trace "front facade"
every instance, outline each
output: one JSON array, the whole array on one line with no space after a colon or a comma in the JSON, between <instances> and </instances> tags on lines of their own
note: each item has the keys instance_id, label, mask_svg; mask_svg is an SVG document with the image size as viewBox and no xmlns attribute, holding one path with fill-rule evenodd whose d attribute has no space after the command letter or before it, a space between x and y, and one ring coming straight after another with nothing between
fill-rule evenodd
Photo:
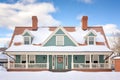
<instances>
[{"instance_id":1,"label":"front facade","mask_svg":"<svg viewBox=\"0 0 120 80\"><path fill-rule=\"evenodd\" d=\"M110 72L111 68L111 63L109 58L107 58L112 52L109 48L104 32L102 28L103 27L88 27L87 22L88 18L87 16L83 16L82 21L82 26L80 27L65 27L61 26L51 27L38 27L37 22L37 18L38 17L34 16L32 18L32 27L16 27L13 35L11 41L9 48L6 51L7 54L11 56L14 56L15 58L14 62L10 63L8 58L8 70L30 70L35 71L42 70L61 71L73 70L77 70L88 71L86 70L95 71L101 71L105 70L105 71L109 70Z\"/></svg>"}]
</instances>

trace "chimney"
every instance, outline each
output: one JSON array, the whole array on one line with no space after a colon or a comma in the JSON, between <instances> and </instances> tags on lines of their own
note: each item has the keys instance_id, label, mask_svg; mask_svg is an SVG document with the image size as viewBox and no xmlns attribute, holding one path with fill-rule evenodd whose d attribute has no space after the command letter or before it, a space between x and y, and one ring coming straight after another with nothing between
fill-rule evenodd
<instances>
[{"instance_id":1,"label":"chimney","mask_svg":"<svg viewBox=\"0 0 120 80\"><path fill-rule=\"evenodd\" d=\"M88 16L83 16L81 21L82 23L82 28L83 30L87 30L88 24L87 20L88 22Z\"/></svg>"},{"instance_id":2,"label":"chimney","mask_svg":"<svg viewBox=\"0 0 120 80\"><path fill-rule=\"evenodd\" d=\"M38 21L37 16L32 16L32 28L33 30L37 30L38 28Z\"/></svg>"}]
</instances>

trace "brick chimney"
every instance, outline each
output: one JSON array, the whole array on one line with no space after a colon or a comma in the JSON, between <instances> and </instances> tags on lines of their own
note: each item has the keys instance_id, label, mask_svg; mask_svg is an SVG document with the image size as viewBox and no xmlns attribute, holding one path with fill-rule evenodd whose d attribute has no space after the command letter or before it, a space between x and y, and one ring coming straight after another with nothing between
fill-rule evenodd
<instances>
[{"instance_id":1,"label":"brick chimney","mask_svg":"<svg viewBox=\"0 0 120 80\"><path fill-rule=\"evenodd\" d=\"M38 28L38 21L37 16L32 16L32 28L33 30L37 30Z\"/></svg>"},{"instance_id":2,"label":"brick chimney","mask_svg":"<svg viewBox=\"0 0 120 80\"><path fill-rule=\"evenodd\" d=\"M83 16L81 21L82 23L82 28L83 30L87 30L88 24L88 16Z\"/></svg>"}]
</instances>

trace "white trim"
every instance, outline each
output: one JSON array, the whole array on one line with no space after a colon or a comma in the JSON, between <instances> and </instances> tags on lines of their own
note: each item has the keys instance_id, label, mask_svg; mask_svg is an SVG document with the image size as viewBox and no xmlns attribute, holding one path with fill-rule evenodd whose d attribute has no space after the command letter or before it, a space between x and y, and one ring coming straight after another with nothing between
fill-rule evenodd
<instances>
[{"instance_id":1,"label":"white trim","mask_svg":"<svg viewBox=\"0 0 120 80\"><path fill-rule=\"evenodd\" d=\"M47 69L49 69L49 55L47 55Z\"/></svg>"},{"instance_id":2,"label":"white trim","mask_svg":"<svg viewBox=\"0 0 120 80\"><path fill-rule=\"evenodd\" d=\"M50 39L54 36L56 32L60 29L66 34L64 35L67 35L69 39L71 39L76 46L79 46L75 40L69 35L65 29L61 27L56 27L58 28L54 31L53 32L43 43L41 46L44 46L49 40Z\"/></svg>"},{"instance_id":3,"label":"white trim","mask_svg":"<svg viewBox=\"0 0 120 80\"><path fill-rule=\"evenodd\" d=\"M34 61L35 64L36 62L36 57L35 56L37 55L28 55L29 57L27 58L29 58L28 62L30 63L30 61ZM33 60L30 59L33 58Z\"/></svg>"},{"instance_id":4,"label":"white trim","mask_svg":"<svg viewBox=\"0 0 120 80\"><path fill-rule=\"evenodd\" d=\"M26 33L28 33L32 38L33 36L33 34L27 29L26 28L22 34L22 36Z\"/></svg>"},{"instance_id":5,"label":"white trim","mask_svg":"<svg viewBox=\"0 0 120 80\"><path fill-rule=\"evenodd\" d=\"M64 46L64 36L59 36L61 35L57 36L56 37L56 46ZM58 43L61 42L61 44Z\"/></svg>"},{"instance_id":6,"label":"white trim","mask_svg":"<svg viewBox=\"0 0 120 80\"><path fill-rule=\"evenodd\" d=\"M96 39L95 38L97 37L93 36L89 36L87 38L87 44L90 45L96 45ZM92 44L89 43L89 38L92 37L94 39L94 43Z\"/></svg>"},{"instance_id":7,"label":"white trim","mask_svg":"<svg viewBox=\"0 0 120 80\"><path fill-rule=\"evenodd\" d=\"M26 70L28 67L28 55L26 53L25 57L26 55L26 64L25 62L26 66Z\"/></svg>"},{"instance_id":8,"label":"white trim","mask_svg":"<svg viewBox=\"0 0 120 80\"><path fill-rule=\"evenodd\" d=\"M29 36L23 36L24 40L23 44L24 42L24 45L28 45L32 43L31 38L33 37ZM25 44L25 38L29 38L29 44Z\"/></svg>"},{"instance_id":9,"label":"white trim","mask_svg":"<svg viewBox=\"0 0 120 80\"><path fill-rule=\"evenodd\" d=\"M10 59L8 55L7 59L8 57L8 66L7 66L9 70L10 66Z\"/></svg>"},{"instance_id":10,"label":"white trim","mask_svg":"<svg viewBox=\"0 0 120 80\"><path fill-rule=\"evenodd\" d=\"M97 35L93 29L89 30L89 31L86 35L85 37L89 35L91 32L96 36L97 36Z\"/></svg>"},{"instance_id":11,"label":"white trim","mask_svg":"<svg viewBox=\"0 0 120 80\"><path fill-rule=\"evenodd\" d=\"M47 51L49 52L25 52L27 53L23 52L10 52L6 54L13 55L20 55L24 54L33 55L34 54L35 55L39 54L37 55L61 55L59 54L64 55L74 55L72 54L79 55L86 55L89 54L87 55L92 54L96 55L94 54L99 55L110 55L112 53L110 52L101 52L103 51L99 52L79 52L81 51L77 52L72 51L74 52L70 51L72 52L51 52Z\"/></svg>"},{"instance_id":12,"label":"white trim","mask_svg":"<svg viewBox=\"0 0 120 80\"><path fill-rule=\"evenodd\" d=\"M26 61L26 54L23 55L22 53L20 56L20 63L22 63L22 61ZM25 57L25 59L22 58Z\"/></svg>"}]
</instances>

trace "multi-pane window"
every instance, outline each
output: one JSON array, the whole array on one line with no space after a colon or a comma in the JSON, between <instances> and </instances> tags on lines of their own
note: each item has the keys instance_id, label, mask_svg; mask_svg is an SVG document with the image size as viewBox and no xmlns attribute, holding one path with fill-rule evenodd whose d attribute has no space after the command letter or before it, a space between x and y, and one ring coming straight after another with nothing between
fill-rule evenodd
<instances>
[{"instance_id":1,"label":"multi-pane window","mask_svg":"<svg viewBox=\"0 0 120 80\"><path fill-rule=\"evenodd\" d=\"M29 55L29 63L35 63L35 56L33 55Z\"/></svg>"},{"instance_id":2,"label":"multi-pane window","mask_svg":"<svg viewBox=\"0 0 120 80\"><path fill-rule=\"evenodd\" d=\"M26 63L26 55L21 55L21 63Z\"/></svg>"},{"instance_id":3,"label":"multi-pane window","mask_svg":"<svg viewBox=\"0 0 120 80\"><path fill-rule=\"evenodd\" d=\"M90 55L86 55L85 57L86 63L90 63Z\"/></svg>"},{"instance_id":4,"label":"multi-pane window","mask_svg":"<svg viewBox=\"0 0 120 80\"><path fill-rule=\"evenodd\" d=\"M30 37L28 36L24 36L24 44L27 45L31 43Z\"/></svg>"},{"instance_id":5,"label":"multi-pane window","mask_svg":"<svg viewBox=\"0 0 120 80\"><path fill-rule=\"evenodd\" d=\"M94 45L95 43L95 37L93 37L89 36L88 39L89 37L88 41L89 39L88 44L90 45Z\"/></svg>"},{"instance_id":6,"label":"multi-pane window","mask_svg":"<svg viewBox=\"0 0 120 80\"><path fill-rule=\"evenodd\" d=\"M93 55L92 58L92 62L94 63L98 63L99 61L99 56L97 55Z\"/></svg>"},{"instance_id":7,"label":"multi-pane window","mask_svg":"<svg viewBox=\"0 0 120 80\"><path fill-rule=\"evenodd\" d=\"M56 36L56 45L60 46L64 45L64 36Z\"/></svg>"}]
</instances>

